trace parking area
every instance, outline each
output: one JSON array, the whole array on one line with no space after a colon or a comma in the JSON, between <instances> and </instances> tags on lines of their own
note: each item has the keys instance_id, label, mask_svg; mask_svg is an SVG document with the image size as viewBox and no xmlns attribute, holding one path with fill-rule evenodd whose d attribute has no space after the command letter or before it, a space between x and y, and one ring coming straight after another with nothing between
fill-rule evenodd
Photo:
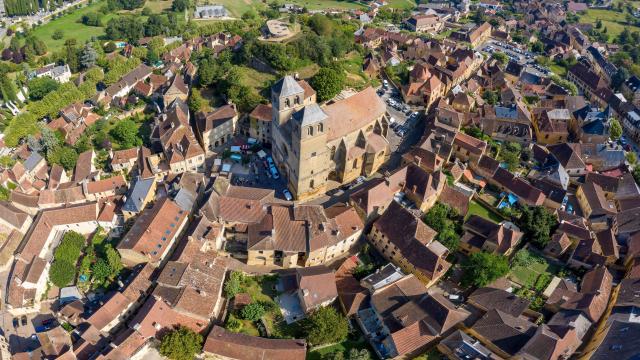
<instances>
[{"instance_id":1,"label":"parking area","mask_svg":"<svg viewBox=\"0 0 640 360\"><path fill-rule=\"evenodd\" d=\"M492 54L495 52L500 52L505 54L512 60L524 65L529 72L539 76L548 76L552 74L551 70L536 63L535 58L537 54L524 50L522 50L513 45L495 40L490 40L482 46L481 50L488 54Z\"/></svg>"},{"instance_id":2,"label":"parking area","mask_svg":"<svg viewBox=\"0 0 640 360\"><path fill-rule=\"evenodd\" d=\"M32 351L40 346L39 342L36 336L36 332L40 331L44 331L56 325L54 316L49 307L49 303L42 303L42 311L16 315L12 314L7 311L2 311L0 318L0 329L7 340L9 344L10 351L13 353L20 352Z\"/></svg>"},{"instance_id":3,"label":"parking area","mask_svg":"<svg viewBox=\"0 0 640 360\"><path fill-rule=\"evenodd\" d=\"M284 195L288 193L286 182L286 178L278 171L274 169L273 161L270 149L259 145L250 145L247 137L238 136L235 140L217 149L218 157L211 166L211 174L215 175L226 172L232 173L231 180L232 185L262 188L274 189L276 197L287 200L291 200L290 196Z\"/></svg>"}]
</instances>

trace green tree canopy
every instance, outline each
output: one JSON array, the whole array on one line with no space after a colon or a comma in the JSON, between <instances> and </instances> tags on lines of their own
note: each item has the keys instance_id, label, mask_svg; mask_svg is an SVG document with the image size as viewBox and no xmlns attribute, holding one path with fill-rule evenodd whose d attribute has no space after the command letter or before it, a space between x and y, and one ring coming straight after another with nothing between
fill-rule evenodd
<instances>
[{"instance_id":1,"label":"green tree canopy","mask_svg":"<svg viewBox=\"0 0 640 360\"><path fill-rule=\"evenodd\" d=\"M609 127L610 135L611 139L616 140L620 138L623 132L622 126L621 125L617 119L611 119L610 124L610 129Z\"/></svg>"},{"instance_id":2,"label":"green tree canopy","mask_svg":"<svg viewBox=\"0 0 640 360\"><path fill-rule=\"evenodd\" d=\"M114 141L118 142L123 149L130 148L142 145L142 139L138 135L138 127L136 123L132 119L128 118L128 119L121 120L111 129L109 133Z\"/></svg>"},{"instance_id":3,"label":"green tree canopy","mask_svg":"<svg viewBox=\"0 0 640 360\"><path fill-rule=\"evenodd\" d=\"M508 259L504 256L483 252L472 253L463 264L462 267L464 271L462 282L465 286L472 285L478 287L482 287L507 274L509 270L509 264Z\"/></svg>"},{"instance_id":4,"label":"green tree canopy","mask_svg":"<svg viewBox=\"0 0 640 360\"><path fill-rule=\"evenodd\" d=\"M310 84L316 91L319 101L325 101L330 99L337 95L342 90L345 79L345 75L332 68L325 68L320 69L310 80Z\"/></svg>"},{"instance_id":5,"label":"green tree canopy","mask_svg":"<svg viewBox=\"0 0 640 360\"><path fill-rule=\"evenodd\" d=\"M509 60L508 56L504 53L500 52L495 52L492 54L492 58L495 59L502 64L506 64Z\"/></svg>"},{"instance_id":6,"label":"green tree canopy","mask_svg":"<svg viewBox=\"0 0 640 360\"><path fill-rule=\"evenodd\" d=\"M224 288L225 295L227 298L231 299L237 294L241 292L242 282L244 278L243 273L237 271L233 271L225 283Z\"/></svg>"},{"instance_id":7,"label":"green tree canopy","mask_svg":"<svg viewBox=\"0 0 640 360\"><path fill-rule=\"evenodd\" d=\"M245 320L256 321L262 317L265 313L265 308L259 303L255 302L247 305L242 308L240 312L240 316Z\"/></svg>"},{"instance_id":8,"label":"green tree canopy","mask_svg":"<svg viewBox=\"0 0 640 360\"><path fill-rule=\"evenodd\" d=\"M200 353L202 347L203 339L201 335L186 327L180 326L163 336L160 346L160 353L168 358L172 360L193 360L196 354Z\"/></svg>"},{"instance_id":9,"label":"green tree canopy","mask_svg":"<svg viewBox=\"0 0 640 360\"><path fill-rule=\"evenodd\" d=\"M65 146L58 146L58 147L47 153L47 159L50 163L54 164L58 164L62 166L66 170L71 170L75 167L77 162L78 156L77 152L72 148Z\"/></svg>"},{"instance_id":10,"label":"green tree canopy","mask_svg":"<svg viewBox=\"0 0 640 360\"><path fill-rule=\"evenodd\" d=\"M58 89L59 83L49 77L41 77L30 80L28 84L29 94L29 98L32 100L40 100L49 93Z\"/></svg>"},{"instance_id":11,"label":"green tree canopy","mask_svg":"<svg viewBox=\"0 0 640 360\"><path fill-rule=\"evenodd\" d=\"M344 316L337 312L335 308L331 307L322 307L312 313L308 318L304 320L303 327L308 342L312 345L317 345L340 342L347 338L348 332L348 321Z\"/></svg>"},{"instance_id":12,"label":"green tree canopy","mask_svg":"<svg viewBox=\"0 0 640 360\"><path fill-rule=\"evenodd\" d=\"M51 266L49 274L51 282L56 286L60 288L64 287L72 283L75 278L75 266L69 262L61 260L56 260Z\"/></svg>"},{"instance_id":13,"label":"green tree canopy","mask_svg":"<svg viewBox=\"0 0 640 360\"><path fill-rule=\"evenodd\" d=\"M522 208L522 214L518 221L519 228L524 232L525 239L532 242L540 248L544 248L551 239L551 235L555 230L558 223L556 216L544 207L542 206L526 206Z\"/></svg>"}]
</instances>

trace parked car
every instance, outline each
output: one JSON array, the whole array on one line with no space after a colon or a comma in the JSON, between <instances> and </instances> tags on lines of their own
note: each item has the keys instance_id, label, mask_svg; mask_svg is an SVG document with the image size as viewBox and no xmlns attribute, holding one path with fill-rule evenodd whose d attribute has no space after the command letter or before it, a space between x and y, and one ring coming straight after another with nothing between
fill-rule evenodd
<instances>
[{"instance_id":1,"label":"parked car","mask_svg":"<svg viewBox=\"0 0 640 360\"><path fill-rule=\"evenodd\" d=\"M270 169L271 175L272 175L274 179L279 179L280 176L279 175L277 168L275 166L271 166Z\"/></svg>"},{"instance_id":2,"label":"parked car","mask_svg":"<svg viewBox=\"0 0 640 360\"><path fill-rule=\"evenodd\" d=\"M293 200L293 196L292 195L288 189L284 189L283 192L283 194L285 198L287 201L291 201Z\"/></svg>"},{"instance_id":3,"label":"parked car","mask_svg":"<svg viewBox=\"0 0 640 360\"><path fill-rule=\"evenodd\" d=\"M363 176L360 176L355 179L355 183L358 184L364 183L366 180L367 179Z\"/></svg>"}]
</instances>

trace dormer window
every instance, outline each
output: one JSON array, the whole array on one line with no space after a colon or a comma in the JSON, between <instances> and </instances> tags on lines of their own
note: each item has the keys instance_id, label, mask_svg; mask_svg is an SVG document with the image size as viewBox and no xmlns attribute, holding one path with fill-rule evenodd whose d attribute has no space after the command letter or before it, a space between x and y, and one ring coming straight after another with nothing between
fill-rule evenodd
<instances>
[{"instance_id":1,"label":"dormer window","mask_svg":"<svg viewBox=\"0 0 640 360\"><path fill-rule=\"evenodd\" d=\"M287 98L285 100L285 105L287 108L291 106L290 104L290 100L291 99Z\"/></svg>"},{"instance_id":2,"label":"dormer window","mask_svg":"<svg viewBox=\"0 0 640 360\"><path fill-rule=\"evenodd\" d=\"M324 132L323 131L323 124L318 124L317 131L320 133Z\"/></svg>"},{"instance_id":3,"label":"dormer window","mask_svg":"<svg viewBox=\"0 0 640 360\"><path fill-rule=\"evenodd\" d=\"M300 104L300 100L299 96L296 96L294 102L296 105Z\"/></svg>"},{"instance_id":4,"label":"dormer window","mask_svg":"<svg viewBox=\"0 0 640 360\"><path fill-rule=\"evenodd\" d=\"M313 128L314 127L310 126L307 128L307 132L309 136L313 136Z\"/></svg>"}]
</instances>

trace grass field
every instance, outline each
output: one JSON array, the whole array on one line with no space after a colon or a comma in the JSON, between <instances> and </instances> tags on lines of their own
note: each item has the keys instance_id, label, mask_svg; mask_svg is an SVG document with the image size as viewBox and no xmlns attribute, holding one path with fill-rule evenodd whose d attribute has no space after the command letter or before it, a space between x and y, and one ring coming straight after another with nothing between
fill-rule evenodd
<instances>
[{"instance_id":1,"label":"grass field","mask_svg":"<svg viewBox=\"0 0 640 360\"><path fill-rule=\"evenodd\" d=\"M49 51L53 50L60 49L64 43L66 39L75 38L80 45L94 37L99 37L105 34L103 27L97 27L87 26L79 22L83 15L89 12L96 11L106 3L99 1L68 14L64 15L59 18L52 20L45 24L33 30L33 35L43 40L46 44ZM62 39L56 40L52 39L52 34L58 30L63 31L64 35ZM104 25L116 14L107 14L101 18Z\"/></svg>"},{"instance_id":2,"label":"grass field","mask_svg":"<svg viewBox=\"0 0 640 360\"><path fill-rule=\"evenodd\" d=\"M472 199L469 204L468 212L466 216L469 217L472 215L477 215L482 217L488 219L498 222L504 220L498 216L484 206L480 203Z\"/></svg>"},{"instance_id":3,"label":"grass field","mask_svg":"<svg viewBox=\"0 0 640 360\"><path fill-rule=\"evenodd\" d=\"M612 42L626 27L631 31L640 31L640 28L635 26L630 26L624 23L625 21L625 13L621 13L613 10L595 9L590 9L585 13L580 16L580 22L583 23L595 25L599 19L601 20L603 27L607 27L607 34L609 34L609 41Z\"/></svg>"},{"instance_id":4,"label":"grass field","mask_svg":"<svg viewBox=\"0 0 640 360\"><path fill-rule=\"evenodd\" d=\"M527 266L517 265L513 266L508 276L511 280L527 288L533 288L539 276L546 273L552 275L557 273L559 269L554 265L550 264L541 257L537 257L540 261L534 261Z\"/></svg>"},{"instance_id":5,"label":"grass field","mask_svg":"<svg viewBox=\"0 0 640 360\"><path fill-rule=\"evenodd\" d=\"M153 1L147 1L145 4L144 8L149 8L152 12L156 13L160 13L167 9L171 8L172 4L172 1L168 0L155 0Z\"/></svg>"},{"instance_id":6,"label":"grass field","mask_svg":"<svg viewBox=\"0 0 640 360\"><path fill-rule=\"evenodd\" d=\"M317 10L333 8L344 9L366 9L367 7L361 2L353 0L288 0L285 2L305 7L310 10ZM235 17L240 17L247 11L251 9L258 11L264 7L265 3L260 0L217 0L215 3L224 5L231 14ZM416 5L416 0L388 0L388 6L393 8L406 9L413 9ZM204 3L204 1L200 0L199 3Z\"/></svg>"},{"instance_id":7,"label":"grass field","mask_svg":"<svg viewBox=\"0 0 640 360\"><path fill-rule=\"evenodd\" d=\"M330 355L338 351L342 351L346 358L348 355L350 350L354 348L359 349L368 349L368 343L362 338L358 339L348 339L340 343L330 346L329 346L309 352L307 356L307 360L319 360L326 359L330 358ZM369 352L373 353L370 349Z\"/></svg>"}]
</instances>

